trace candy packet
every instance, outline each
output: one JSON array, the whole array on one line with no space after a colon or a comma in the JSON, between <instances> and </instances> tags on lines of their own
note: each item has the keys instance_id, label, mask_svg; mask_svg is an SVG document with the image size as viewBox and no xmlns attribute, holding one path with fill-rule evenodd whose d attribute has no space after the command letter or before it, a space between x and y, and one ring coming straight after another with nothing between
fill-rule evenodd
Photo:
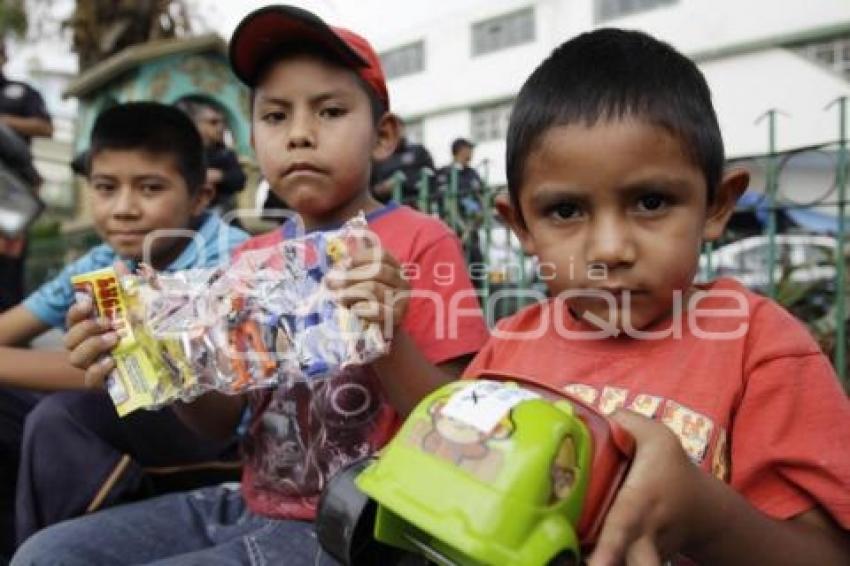
<instances>
[{"instance_id":1,"label":"candy packet","mask_svg":"<svg viewBox=\"0 0 850 566\"><path fill-rule=\"evenodd\" d=\"M91 295L97 315L111 320L121 339L112 352L117 366L106 384L121 416L139 408L153 408L179 400L188 401L209 390L233 394L257 388L328 379L352 366L367 364L387 351L387 344L377 324L367 324L338 302L325 283L325 277L332 268L344 267L367 225L362 214L335 231L311 233L267 248L246 251L227 267L156 274L147 269L120 278L111 268L73 278L76 292Z\"/></svg>"}]
</instances>

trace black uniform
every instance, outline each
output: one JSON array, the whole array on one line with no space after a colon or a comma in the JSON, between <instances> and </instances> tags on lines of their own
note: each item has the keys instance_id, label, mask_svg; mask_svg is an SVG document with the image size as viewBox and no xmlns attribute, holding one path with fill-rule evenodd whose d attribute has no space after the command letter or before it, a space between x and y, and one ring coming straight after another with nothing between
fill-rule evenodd
<instances>
[{"instance_id":1,"label":"black uniform","mask_svg":"<svg viewBox=\"0 0 850 566\"><path fill-rule=\"evenodd\" d=\"M416 200L418 196L418 185L423 169L430 169L433 173L434 167L433 159L427 149L421 145L408 142L406 138L402 138L393 154L385 160L375 164L372 169L371 186L374 187L393 176L398 171L405 175L402 185L402 202L416 207ZM381 198L383 202L389 199Z\"/></svg>"},{"instance_id":2,"label":"black uniform","mask_svg":"<svg viewBox=\"0 0 850 566\"><path fill-rule=\"evenodd\" d=\"M22 241L16 241L0 236L0 312L20 303L24 297L24 264L25 248ZM43 98L37 91L25 83L11 80L0 74L0 115L4 114L19 117L37 117L50 120ZM39 183L40 179L32 164L32 159L28 149L30 141L28 137L13 131L8 127L0 126L4 130L0 136L0 160L27 182L35 186ZM26 143L25 149L19 144L14 144L16 135ZM9 143L2 143L4 138Z\"/></svg>"}]
</instances>

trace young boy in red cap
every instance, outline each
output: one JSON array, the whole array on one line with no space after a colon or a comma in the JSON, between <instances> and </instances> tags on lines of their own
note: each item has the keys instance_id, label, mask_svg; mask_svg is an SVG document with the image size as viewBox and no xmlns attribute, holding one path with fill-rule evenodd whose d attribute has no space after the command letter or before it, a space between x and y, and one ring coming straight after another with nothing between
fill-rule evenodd
<instances>
[{"instance_id":1,"label":"young boy in red cap","mask_svg":"<svg viewBox=\"0 0 850 566\"><path fill-rule=\"evenodd\" d=\"M240 421L245 432L245 468L241 488L221 487L173 495L108 511L51 527L26 542L14 560L14 564L45 564L61 558L63 564L135 564L171 559L176 563L200 563L205 560L252 564L316 564L331 560L318 547L312 523L318 496L330 477L343 467L374 452L389 440L404 415L428 392L457 376L487 339L487 331L465 267L459 241L443 223L394 202L383 206L370 195L368 183L372 161L388 157L398 140L398 119L389 113L389 99L379 59L366 40L347 30L331 27L311 13L288 6L268 6L245 17L231 39L230 55L234 73L252 89L252 138L262 172L275 194L300 216L307 230L333 229L363 210L381 249L365 247L333 282L344 302L362 317L393 329L389 353L366 368L312 387L302 384L250 395L249 399L211 394L179 408L179 413L197 429L222 438L234 434ZM99 387L112 365L94 362L109 350L76 311L69 316L71 359L86 372L88 382ZM245 249L273 246L296 234L296 222L286 222L281 229L248 242Z\"/></svg>"}]
</instances>

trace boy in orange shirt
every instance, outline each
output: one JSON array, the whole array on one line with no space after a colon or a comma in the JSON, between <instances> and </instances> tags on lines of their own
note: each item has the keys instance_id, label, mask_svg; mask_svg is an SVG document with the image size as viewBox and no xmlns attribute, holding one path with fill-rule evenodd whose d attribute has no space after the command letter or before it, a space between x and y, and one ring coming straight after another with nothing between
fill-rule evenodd
<instances>
[{"instance_id":1,"label":"boy in orange shirt","mask_svg":"<svg viewBox=\"0 0 850 566\"><path fill-rule=\"evenodd\" d=\"M724 171L723 145L707 84L697 67L673 48L639 32L605 29L581 35L560 46L535 70L520 91L512 113L507 142L507 169L510 199L498 205L529 254L537 255L552 298L503 320L464 375L473 378L492 372L513 374L558 387L609 414L636 437L634 463L605 522L590 565L657 564L683 557L703 564L850 564L850 455L850 407L829 364L803 326L775 304L728 279L694 286L701 244L719 237L749 179L744 171Z\"/></svg>"}]
</instances>

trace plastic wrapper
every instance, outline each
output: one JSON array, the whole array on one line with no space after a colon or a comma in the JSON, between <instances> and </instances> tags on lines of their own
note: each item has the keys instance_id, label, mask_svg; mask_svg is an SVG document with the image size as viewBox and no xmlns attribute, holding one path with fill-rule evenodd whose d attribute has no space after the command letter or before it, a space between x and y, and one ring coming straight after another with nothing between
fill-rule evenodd
<instances>
[{"instance_id":1,"label":"plastic wrapper","mask_svg":"<svg viewBox=\"0 0 850 566\"><path fill-rule=\"evenodd\" d=\"M74 277L75 291L92 296L97 316L110 319L120 339L112 353L117 365L106 385L121 416L139 408L153 408L178 400L188 401L209 390L233 394L258 388L324 380L339 374L350 367L367 364L388 349L378 325L365 323L336 301L324 280L330 269L344 267L367 225L361 215L336 231L314 233L267 248L246 251L227 268L190 270L160 275L147 270L119 277L112 268Z\"/></svg>"}]
</instances>

